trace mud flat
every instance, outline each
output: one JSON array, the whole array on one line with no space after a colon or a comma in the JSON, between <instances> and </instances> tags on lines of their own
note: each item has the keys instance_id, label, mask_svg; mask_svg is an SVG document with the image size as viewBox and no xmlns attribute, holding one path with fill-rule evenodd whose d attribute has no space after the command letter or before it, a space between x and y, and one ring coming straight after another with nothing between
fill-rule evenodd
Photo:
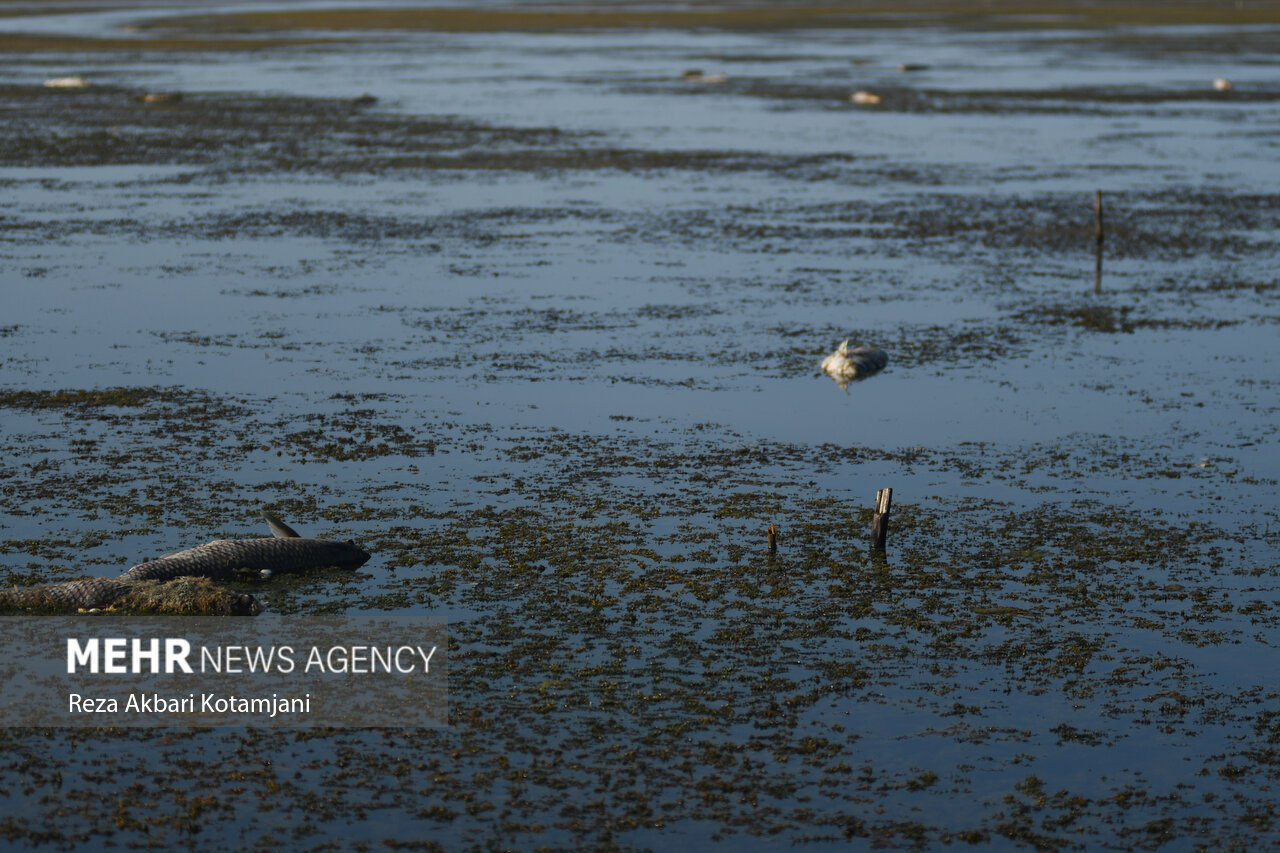
<instances>
[{"instance_id":1,"label":"mud flat","mask_svg":"<svg viewBox=\"0 0 1280 853\"><path fill-rule=\"evenodd\" d=\"M0 425L0 588L103 574L211 538L255 533L264 503L318 536L355 538L375 557L357 573L289 578L247 588L274 614L381 610L449 621L449 727L435 730L0 729L0 836L20 847L134 846L447 849L847 848L849 841L913 850L972 843L1008 849L1256 847L1275 834L1278 720L1273 655L1280 640L1276 342L1278 328L1275 45L1280 19L1274 4L981 5L510 9L264 10L225 16L113 5L37 14L0 2L0 293ZM889 367L842 390L816 366L845 337L885 348ZM867 550L872 500L882 486L895 489L888 553ZM1093 192L1102 189L1106 213L1102 280L1095 284ZM67 74L91 84L72 91L42 85ZM690 82L686 69L724 74L721 83ZM856 90L879 92L878 106L851 103Z\"/></svg>"}]
</instances>

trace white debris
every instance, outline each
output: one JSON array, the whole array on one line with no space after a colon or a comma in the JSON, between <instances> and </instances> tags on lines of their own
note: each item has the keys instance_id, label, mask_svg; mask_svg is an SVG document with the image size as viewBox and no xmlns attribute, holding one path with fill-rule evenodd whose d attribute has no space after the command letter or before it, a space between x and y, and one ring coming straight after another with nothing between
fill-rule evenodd
<instances>
[{"instance_id":1,"label":"white debris","mask_svg":"<svg viewBox=\"0 0 1280 853\"><path fill-rule=\"evenodd\" d=\"M85 88L91 85L85 78L78 76L68 76L46 80L43 85L48 88Z\"/></svg>"}]
</instances>

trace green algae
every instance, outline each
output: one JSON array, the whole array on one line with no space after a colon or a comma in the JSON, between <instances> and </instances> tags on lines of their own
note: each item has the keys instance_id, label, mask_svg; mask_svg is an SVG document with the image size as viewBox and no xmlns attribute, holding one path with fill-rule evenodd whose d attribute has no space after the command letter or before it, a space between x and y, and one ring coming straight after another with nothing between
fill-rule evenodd
<instances>
[{"instance_id":1,"label":"green algae","mask_svg":"<svg viewBox=\"0 0 1280 853\"><path fill-rule=\"evenodd\" d=\"M176 389L115 387L106 389L13 390L0 393L0 406L31 410L68 408L91 409L102 407L116 407L135 408L157 403L186 402L197 399L198 395Z\"/></svg>"},{"instance_id":2,"label":"green algae","mask_svg":"<svg viewBox=\"0 0 1280 853\"><path fill-rule=\"evenodd\" d=\"M235 801L256 791L317 821L297 837L318 838L323 823L370 816L415 800L418 817L429 824L490 826L506 844L524 845L552 836L593 844L606 835L642 848L645 828L711 820L728 833L856 837L911 844L1002 837L1029 844L1074 847L1097 837L1095 827L1141 806L1169 834L1187 831L1177 815L1192 802L1186 793L1164 801L1138 784L1107 800L1022 774L998 806L964 825L875 815L888 804L925 804L941 790L967 797L974 784L950 765L855 769L863 731L843 725L831 708L910 707L939 722L931 737L972 747L1014 770L1020 744L1041 739L1088 749L1172 725L1203 727L1208 713L1237 715L1269 732L1260 706L1204 688L1187 658L1144 651L1152 645L1240 642L1253 619L1277 620L1250 588L1274 582L1274 570L1238 593L1212 567L1226 560L1222 533L1207 524L1090 502L1011 506L1000 502L897 499L889 558L868 552L869 503L841 495L844 512L830 513L833 495L802 489L775 470L769 490L755 487L759 459L801 470L837 457L866 464L898 456L869 448L774 446L745 453L716 446L677 449L637 438L594 439L553 432L519 434L518 448L440 429L436 454L446 456L463 446L558 472L489 486L504 505L420 508L411 520L391 506L281 502L283 512L314 527L320 515L383 529L367 543L376 556L364 577L291 579L268 598L285 613L336 606L375 609L458 608L470 614L455 625L452 731L329 735L314 758L289 739L254 733L197 737L223 771L213 800L170 771L111 759L113 774L141 773L148 783L123 792L124 811L78 800L36 781L49 807L80 814L66 837L94 838L105 824L122 834L175 839L189 831L213 832L248 815ZM1009 728L985 701L965 704L974 671L999 672L1017 694L1067 697L1103 712L1086 727L1058 717L1033 730ZM232 439L188 454L231 466L258 448L237 442L261 421L269 402L241 402L226 411L222 428ZM141 507L96 505L93 493L60 489L49 471L41 476L73 512L101 511L126 523ZM301 780L256 776L242 738L301 773ZM992 448L971 449L965 465L1029 476ZM354 410L351 417L323 421L343 435L376 428L379 410ZM247 490L223 495L218 515L250 518L258 496ZM950 455L917 448L903 454L915 464L946 469ZM10 818L9 836L31 842L44 831L30 818ZM1067 473L1077 463L1072 453L1054 452L1041 463ZM771 521L783 531L778 554L766 553L764 527ZM719 488L670 489L696 470ZM484 713L481 698L505 695L503 714ZM181 794L166 804L146 793L158 784ZM273 488L306 496L308 486L285 480ZM83 407L78 418L106 417L110 407ZM403 749L431 759L403 765ZM777 672L779 655L802 663ZM1237 751L1231 766L1257 766ZM852 790L843 782L853 772L864 780ZM1163 705L1143 699L1155 691L1168 696ZM1127 464L1157 466L1160 460L1133 458ZM411 465L413 450L389 456ZM65 758L58 773L81 773ZM566 766L586 788L565 781ZM1233 785L1245 777L1215 772ZM1194 623L1212 630L1186 636Z\"/></svg>"}]
</instances>

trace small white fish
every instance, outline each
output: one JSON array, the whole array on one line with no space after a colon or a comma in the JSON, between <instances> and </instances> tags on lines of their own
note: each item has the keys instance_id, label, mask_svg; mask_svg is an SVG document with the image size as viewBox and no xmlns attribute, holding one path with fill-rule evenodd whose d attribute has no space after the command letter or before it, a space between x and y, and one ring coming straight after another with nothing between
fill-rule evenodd
<instances>
[{"instance_id":1,"label":"small white fish","mask_svg":"<svg viewBox=\"0 0 1280 853\"><path fill-rule=\"evenodd\" d=\"M43 85L48 88L85 88L91 85L85 78L78 76L68 76L46 80Z\"/></svg>"},{"instance_id":2,"label":"small white fish","mask_svg":"<svg viewBox=\"0 0 1280 853\"><path fill-rule=\"evenodd\" d=\"M879 105L882 101L881 96L867 91L860 90L851 94L849 99L853 103L863 105Z\"/></svg>"}]
</instances>

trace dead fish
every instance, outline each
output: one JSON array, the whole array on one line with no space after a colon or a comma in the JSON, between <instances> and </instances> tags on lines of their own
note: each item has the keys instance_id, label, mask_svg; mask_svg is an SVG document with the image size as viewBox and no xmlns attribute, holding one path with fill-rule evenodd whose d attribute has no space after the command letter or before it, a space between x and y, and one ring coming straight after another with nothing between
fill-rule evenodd
<instances>
[{"instance_id":1,"label":"dead fish","mask_svg":"<svg viewBox=\"0 0 1280 853\"><path fill-rule=\"evenodd\" d=\"M233 540L215 540L204 545L172 553L133 566L117 578L98 578L0 591L0 610L27 609L62 612L118 607L164 613L176 602L198 612L258 613L262 609L252 597L215 588L207 583L211 580L232 580L246 573L265 575L328 567L355 570L371 557L352 540L338 541L305 538L273 514L263 511L263 516L274 534L272 538ZM183 578L203 580L204 584L170 586L168 582Z\"/></svg>"},{"instance_id":2,"label":"dead fish","mask_svg":"<svg viewBox=\"0 0 1280 853\"><path fill-rule=\"evenodd\" d=\"M120 577L122 581L149 579L169 579L182 576L194 576L228 580L245 573L289 573L324 567L335 567L354 570L369 560L371 556L356 545L353 540L339 541L304 538L273 514L264 511L263 516L273 533L273 538L234 540L215 540L200 546L173 553L133 566Z\"/></svg>"},{"instance_id":3,"label":"dead fish","mask_svg":"<svg viewBox=\"0 0 1280 853\"><path fill-rule=\"evenodd\" d=\"M849 347L849 340L845 340L839 346L836 351L824 358L820 365L823 370L845 388L850 381L863 379L880 371L887 365L888 356L882 349L872 346Z\"/></svg>"}]
</instances>

